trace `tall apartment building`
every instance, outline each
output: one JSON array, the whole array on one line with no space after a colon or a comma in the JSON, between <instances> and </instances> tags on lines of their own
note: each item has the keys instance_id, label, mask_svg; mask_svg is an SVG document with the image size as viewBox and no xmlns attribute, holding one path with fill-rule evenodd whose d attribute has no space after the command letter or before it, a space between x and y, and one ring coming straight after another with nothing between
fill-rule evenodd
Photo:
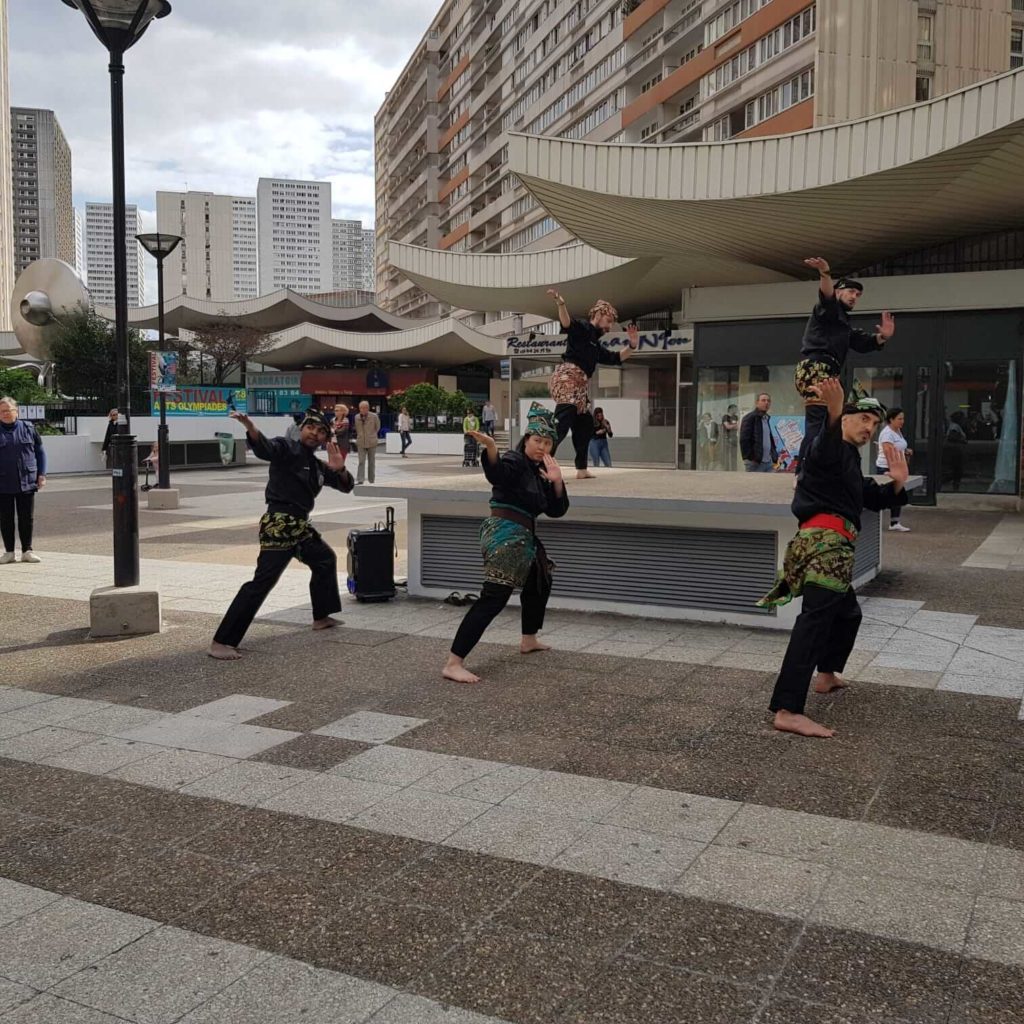
<instances>
[{"instance_id":1,"label":"tall apartment building","mask_svg":"<svg viewBox=\"0 0 1024 1024\"><path fill-rule=\"evenodd\" d=\"M15 283L14 258L13 208L11 192L12 180L11 149L11 131L8 76L8 33L7 0L0 0L0 331L10 331L12 327L11 318L11 297Z\"/></svg>"},{"instance_id":2,"label":"tall apartment building","mask_svg":"<svg viewBox=\"0 0 1024 1024\"><path fill-rule=\"evenodd\" d=\"M84 253L84 224L82 215L80 210L76 206L73 210L75 242L75 256L73 265L83 279L83 281L86 277L86 273Z\"/></svg>"},{"instance_id":3,"label":"tall apartment building","mask_svg":"<svg viewBox=\"0 0 1024 1024\"><path fill-rule=\"evenodd\" d=\"M375 270L374 266L375 234L374 229L364 229L361 222L357 220L333 219L332 224L333 264L333 291L354 290L373 291L375 287Z\"/></svg>"},{"instance_id":4,"label":"tall apartment building","mask_svg":"<svg viewBox=\"0 0 1024 1024\"><path fill-rule=\"evenodd\" d=\"M72 196L72 160L70 148L54 112L50 110L14 107L11 111L12 153L15 273L19 274L30 263L41 258L56 258L75 265L75 229Z\"/></svg>"},{"instance_id":5,"label":"tall apartment building","mask_svg":"<svg viewBox=\"0 0 1024 1024\"><path fill-rule=\"evenodd\" d=\"M164 262L164 290L166 299L182 294L208 299L232 301L256 297L259 293L256 198L193 191L183 192L159 191L157 195L157 230L182 237L182 241Z\"/></svg>"},{"instance_id":6,"label":"tall apartment building","mask_svg":"<svg viewBox=\"0 0 1024 1024\"><path fill-rule=\"evenodd\" d=\"M85 209L85 257L87 277L92 301L96 306L113 306L115 301L113 244L114 232L113 206L109 203L87 203ZM142 222L136 205L130 203L126 208L125 233L127 262L128 307L145 306L145 252L134 236L142 232Z\"/></svg>"},{"instance_id":7,"label":"tall apartment building","mask_svg":"<svg viewBox=\"0 0 1024 1024\"><path fill-rule=\"evenodd\" d=\"M302 293L330 292L333 285L333 236L331 212L331 186L329 182L260 178L257 191L260 294L265 294L284 287Z\"/></svg>"},{"instance_id":8,"label":"tall apartment building","mask_svg":"<svg viewBox=\"0 0 1024 1024\"><path fill-rule=\"evenodd\" d=\"M377 259L377 298L386 309L405 315L435 317L449 311L388 265L387 241L392 239L454 252L499 253L555 248L572 240L521 185L506 163L509 132L645 144L724 140L794 132L903 106L969 85L1023 63L1024 0L575 0L446 0L377 113L375 127Z\"/></svg>"}]
</instances>

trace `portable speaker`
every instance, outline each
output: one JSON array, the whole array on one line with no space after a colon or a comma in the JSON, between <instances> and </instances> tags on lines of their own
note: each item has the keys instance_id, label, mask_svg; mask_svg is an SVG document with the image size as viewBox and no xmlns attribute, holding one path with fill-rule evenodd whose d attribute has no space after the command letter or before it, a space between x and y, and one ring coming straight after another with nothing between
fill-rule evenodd
<instances>
[{"instance_id":1,"label":"portable speaker","mask_svg":"<svg viewBox=\"0 0 1024 1024\"><path fill-rule=\"evenodd\" d=\"M379 602L393 598L396 593L394 578L394 511L390 506L387 510L387 520L384 528L372 530L351 530L347 537L349 589L359 601Z\"/></svg>"}]
</instances>

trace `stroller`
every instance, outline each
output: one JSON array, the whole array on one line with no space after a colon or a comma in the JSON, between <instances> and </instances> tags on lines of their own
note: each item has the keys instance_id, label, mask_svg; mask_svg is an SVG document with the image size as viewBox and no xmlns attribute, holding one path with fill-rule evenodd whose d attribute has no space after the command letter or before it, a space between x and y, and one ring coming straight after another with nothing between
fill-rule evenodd
<instances>
[{"instance_id":1,"label":"stroller","mask_svg":"<svg viewBox=\"0 0 1024 1024\"><path fill-rule=\"evenodd\" d=\"M464 455L462 467L475 467L479 465L479 444L476 439L467 434L464 437Z\"/></svg>"}]
</instances>

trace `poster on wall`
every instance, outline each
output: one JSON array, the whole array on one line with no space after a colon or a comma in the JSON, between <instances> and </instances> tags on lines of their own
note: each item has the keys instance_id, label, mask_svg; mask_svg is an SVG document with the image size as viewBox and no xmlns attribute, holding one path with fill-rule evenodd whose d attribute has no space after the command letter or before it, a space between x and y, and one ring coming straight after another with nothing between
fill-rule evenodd
<instances>
[{"instance_id":1,"label":"poster on wall","mask_svg":"<svg viewBox=\"0 0 1024 1024\"><path fill-rule=\"evenodd\" d=\"M232 411L248 413L246 388L215 386L207 387L199 386L180 388L167 397L166 412L168 416L204 416L225 417Z\"/></svg>"},{"instance_id":2,"label":"poster on wall","mask_svg":"<svg viewBox=\"0 0 1024 1024\"><path fill-rule=\"evenodd\" d=\"M150 389L156 393L169 393L177 390L178 353L171 351L151 351L149 355L150 359Z\"/></svg>"},{"instance_id":3,"label":"poster on wall","mask_svg":"<svg viewBox=\"0 0 1024 1024\"><path fill-rule=\"evenodd\" d=\"M805 428L805 417L801 415L781 415L772 417L771 421L779 446L780 454L777 467L782 471L792 471L804 436Z\"/></svg>"}]
</instances>

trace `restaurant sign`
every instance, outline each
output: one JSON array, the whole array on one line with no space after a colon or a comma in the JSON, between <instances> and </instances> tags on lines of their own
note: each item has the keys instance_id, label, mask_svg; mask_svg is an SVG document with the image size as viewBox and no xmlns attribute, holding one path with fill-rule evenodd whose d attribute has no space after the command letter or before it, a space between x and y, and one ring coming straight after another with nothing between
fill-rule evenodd
<instances>
[{"instance_id":1,"label":"restaurant sign","mask_svg":"<svg viewBox=\"0 0 1024 1024\"><path fill-rule=\"evenodd\" d=\"M564 352L566 344L565 335L535 335L532 340L511 335L507 340L507 349L514 356L535 355L539 356L560 355ZM659 331L655 332L642 332L639 339L638 354L646 352L673 352L685 350L692 345L692 333L683 331ZM604 335L599 342L602 346L612 351L618 351L628 346L628 336L624 331Z\"/></svg>"}]
</instances>

